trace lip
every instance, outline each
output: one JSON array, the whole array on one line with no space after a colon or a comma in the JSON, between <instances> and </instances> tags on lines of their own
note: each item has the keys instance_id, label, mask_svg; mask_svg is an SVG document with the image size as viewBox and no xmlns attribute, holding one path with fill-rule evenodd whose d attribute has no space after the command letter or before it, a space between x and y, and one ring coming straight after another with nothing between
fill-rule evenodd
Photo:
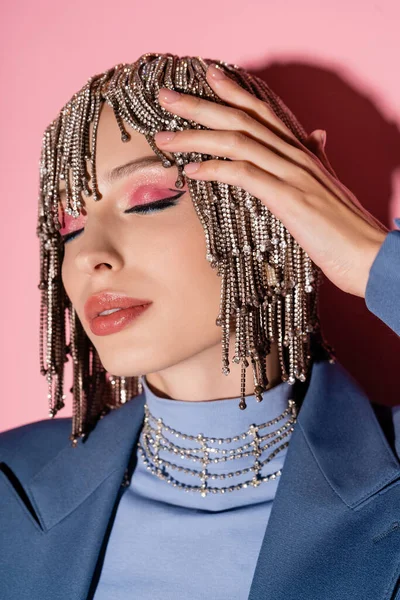
<instances>
[{"instance_id":1,"label":"lip","mask_svg":"<svg viewBox=\"0 0 400 600\"><path fill-rule=\"evenodd\" d=\"M144 312L152 303L149 299L145 299L131 298L119 293L111 292L103 292L94 295L89 298L85 304L84 309L85 316L89 324L91 331L96 335L107 335L121 330ZM117 311L109 315L99 316L99 313L115 308L121 308L122 310Z\"/></svg>"}]
</instances>

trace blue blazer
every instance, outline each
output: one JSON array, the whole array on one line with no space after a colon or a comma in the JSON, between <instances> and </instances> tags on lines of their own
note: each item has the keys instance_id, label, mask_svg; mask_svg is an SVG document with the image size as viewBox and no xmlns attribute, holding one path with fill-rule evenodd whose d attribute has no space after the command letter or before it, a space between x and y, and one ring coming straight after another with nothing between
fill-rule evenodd
<instances>
[{"instance_id":1,"label":"blue blazer","mask_svg":"<svg viewBox=\"0 0 400 600\"><path fill-rule=\"evenodd\" d=\"M400 408L373 404L341 364L324 361L313 365L310 381L288 449L283 470L255 570L249 600L400 600ZM68 439L71 428L71 418L43 420L3 432L0 436L0 600L85 600L93 597L121 493L125 471L134 453L144 414L144 399L142 394L99 421L86 441L73 450ZM400 336L400 231L389 232L371 268L366 297L368 307ZM133 588L131 599L137 599Z\"/></svg>"}]
</instances>

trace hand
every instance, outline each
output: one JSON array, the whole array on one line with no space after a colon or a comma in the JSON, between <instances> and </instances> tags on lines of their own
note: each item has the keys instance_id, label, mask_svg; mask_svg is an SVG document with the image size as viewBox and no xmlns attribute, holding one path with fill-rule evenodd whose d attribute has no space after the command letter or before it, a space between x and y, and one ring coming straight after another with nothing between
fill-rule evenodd
<instances>
[{"instance_id":1,"label":"hand","mask_svg":"<svg viewBox=\"0 0 400 600\"><path fill-rule=\"evenodd\" d=\"M211 129L156 133L155 140L161 150L173 152L198 152L233 159L228 161L214 159L198 163L188 163L199 168L192 172L188 164L184 174L193 179L217 181L240 187L259 199L285 226L297 242L335 285L345 292L364 297L371 266L388 232L387 228L366 210L350 190L339 181L326 156L324 149L323 132L317 129L309 135L304 146L264 102L246 91L229 77L216 78L215 73L223 76L221 68L208 67L206 78L213 90L229 107L188 94L177 94L165 88L160 88L159 101L171 113L190 119ZM175 98L172 104L168 99L171 95Z\"/></svg>"}]
</instances>

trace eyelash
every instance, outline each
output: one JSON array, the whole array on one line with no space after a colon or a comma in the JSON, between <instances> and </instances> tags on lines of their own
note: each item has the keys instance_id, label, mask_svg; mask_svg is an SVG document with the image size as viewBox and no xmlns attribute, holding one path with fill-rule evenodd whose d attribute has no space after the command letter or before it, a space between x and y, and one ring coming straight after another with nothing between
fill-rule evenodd
<instances>
[{"instance_id":1,"label":"eyelash","mask_svg":"<svg viewBox=\"0 0 400 600\"><path fill-rule=\"evenodd\" d=\"M162 199L151 203L135 206L125 211L126 214L134 213L139 214L151 214L175 205L177 204L176 200L177 200L186 192L182 191L177 194L177 195L167 199ZM83 230L83 228L80 229L60 237L64 240L64 244L73 239L80 234Z\"/></svg>"}]
</instances>

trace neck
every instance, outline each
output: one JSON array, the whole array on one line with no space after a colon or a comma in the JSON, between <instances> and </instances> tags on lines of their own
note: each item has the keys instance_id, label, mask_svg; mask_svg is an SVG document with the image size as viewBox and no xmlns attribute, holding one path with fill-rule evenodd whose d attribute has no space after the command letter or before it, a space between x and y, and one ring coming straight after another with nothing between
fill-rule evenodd
<instances>
[{"instance_id":1,"label":"neck","mask_svg":"<svg viewBox=\"0 0 400 600\"><path fill-rule=\"evenodd\" d=\"M170 399L183 398L188 401L199 401L224 399L240 396L241 384L241 364L232 363L231 357L234 353L230 350L230 375L224 375L221 370L221 345L217 344L186 360L162 370L146 374L146 380L148 385L157 396ZM270 353L266 358L266 370L269 383L267 390L271 389L282 382L278 356L277 344L272 344ZM246 377L245 396L254 394L254 381L251 365L246 371ZM234 349L234 339L233 334L229 347Z\"/></svg>"}]
</instances>

